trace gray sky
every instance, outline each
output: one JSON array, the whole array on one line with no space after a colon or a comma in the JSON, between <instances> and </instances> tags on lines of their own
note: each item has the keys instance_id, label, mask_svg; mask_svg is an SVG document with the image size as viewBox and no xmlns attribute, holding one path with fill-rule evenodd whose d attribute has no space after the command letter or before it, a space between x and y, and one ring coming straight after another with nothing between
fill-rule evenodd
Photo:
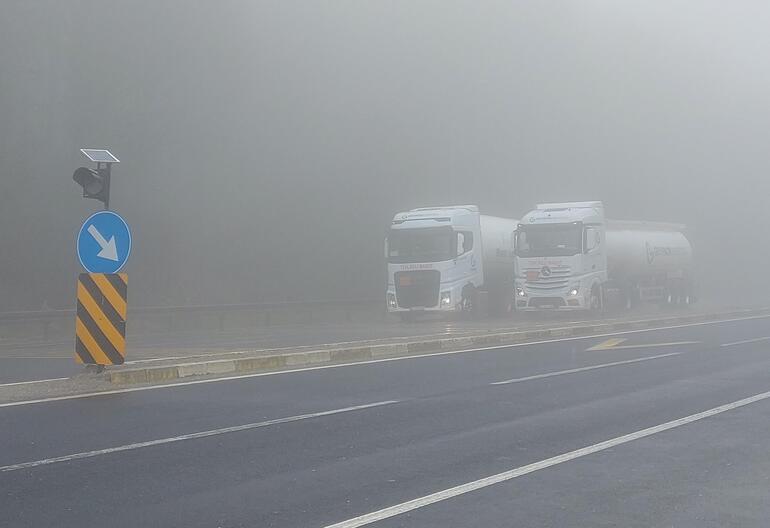
<instances>
[{"instance_id":1,"label":"gray sky","mask_svg":"<svg viewBox=\"0 0 770 528\"><path fill-rule=\"evenodd\" d=\"M79 147L109 147L123 161L114 171L112 202L134 229L135 247L129 266L131 303L141 305L382 296L382 238L394 212L426 204L475 203L488 213L517 218L537 201L603 199L612 218L682 221L691 225L704 284L718 292L765 293L770 280L757 270L770 256L767 242L770 96L770 5L764 2L678 1L336 2L5 0L0 25L0 309L38 308L45 298L54 307L71 307L78 268L73 241L81 222L98 204L81 198L70 174L83 163Z\"/></svg>"}]
</instances>

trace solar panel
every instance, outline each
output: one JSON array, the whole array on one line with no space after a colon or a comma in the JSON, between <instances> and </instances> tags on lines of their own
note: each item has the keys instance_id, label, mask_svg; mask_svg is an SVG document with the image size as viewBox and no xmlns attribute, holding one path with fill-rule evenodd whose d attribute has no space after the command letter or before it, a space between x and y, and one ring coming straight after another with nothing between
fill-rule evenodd
<instances>
[{"instance_id":1,"label":"solar panel","mask_svg":"<svg viewBox=\"0 0 770 528\"><path fill-rule=\"evenodd\" d=\"M112 154L108 150L100 149L81 149L81 151L90 161L100 163L119 163L119 160Z\"/></svg>"}]
</instances>

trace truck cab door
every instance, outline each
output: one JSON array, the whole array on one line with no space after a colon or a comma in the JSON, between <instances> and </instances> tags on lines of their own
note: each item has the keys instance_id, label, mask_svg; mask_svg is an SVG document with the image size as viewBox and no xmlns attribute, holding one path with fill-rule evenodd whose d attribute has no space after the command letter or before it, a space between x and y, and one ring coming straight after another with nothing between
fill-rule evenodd
<instances>
[{"instance_id":1,"label":"truck cab door","mask_svg":"<svg viewBox=\"0 0 770 528\"><path fill-rule=\"evenodd\" d=\"M472 230L456 232L456 255L454 260L455 268L455 275L454 280L464 278L478 286L480 285L480 281L475 278L476 274L480 273L481 265L481 249L480 238Z\"/></svg>"},{"instance_id":2,"label":"truck cab door","mask_svg":"<svg viewBox=\"0 0 770 528\"><path fill-rule=\"evenodd\" d=\"M584 231L584 242L583 247L584 259L583 257L584 266L583 273L587 274L596 273L602 273L606 272L606 256L604 236L604 230L597 226L587 226ZM605 277L600 280L605 280Z\"/></svg>"}]
</instances>

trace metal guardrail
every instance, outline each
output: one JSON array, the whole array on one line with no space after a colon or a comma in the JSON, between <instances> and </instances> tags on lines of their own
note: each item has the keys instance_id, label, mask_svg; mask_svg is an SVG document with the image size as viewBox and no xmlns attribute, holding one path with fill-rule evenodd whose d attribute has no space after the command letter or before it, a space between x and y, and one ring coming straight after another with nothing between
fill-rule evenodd
<instances>
[{"instance_id":1,"label":"metal guardrail","mask_svg":"<svg viewBox=\"0 0 770 528\"><path fill-rule=\"evenodd\" d=\"M164 306L129 307L128 315L160 314L161 315L183 313L216 313L238 311L265 311L286 309L309 310L326 307L332 307L344 309L352 309L364 306L371 307L381 304L384 310L385 305L383 300L363 299L336 299L330 300L294 301L214 305ZM72 309L49 309L51 310L0 312L0 322L9 321L32 321L50 320L67 317L73 317L76 311Z\"/></svg>"},{"instance_id":2,"label":"metal guardrail","mask_svg":"<svg viewBox=\"0 0 770 528\"><path fill-rule=\"evenodd\" d=\"M256 326L269 326L277 324L298 323L308 324L315 321L332 319L337 322L349 322L363 317L374 318L386 317L385 301L369 299L334 299L322 300L253 303L213 305L163 306L128 307L129 328L137 329L137 322L161 331L205 326L212 330L224 331L226 327L241 328ZM74 321L76 309L52 309L52 310L0 312L0 330L7 335L15 333L13 329L21 325L26 329L30 323L38 328L32 331L37 337L46 340ZM258 318L247 321L235 314L253 312ZM28 334L29 330L22 332Z\"/></svg>"}]
</instances>

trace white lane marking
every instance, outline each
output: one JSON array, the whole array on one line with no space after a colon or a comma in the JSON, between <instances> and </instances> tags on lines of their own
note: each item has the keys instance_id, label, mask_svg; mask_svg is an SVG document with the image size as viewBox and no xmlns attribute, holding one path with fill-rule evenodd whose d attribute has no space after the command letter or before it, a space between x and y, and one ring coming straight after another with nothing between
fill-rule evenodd
<instances>
[{"instance_id":1,"label":"white lane marking","mask_svg":"<svg viewBox=\"0 0 770 528\"><path fill-rule=\"evenodd\" d=\"M157 358L139 359L138 360L126 361L124 364L128 365L133 364L139 364L147 362L152 362L168 360L170 361L172 360L187 359L199 357L206 357L206 355L202 355L200 356L173 356ZM224 353L223 355L228 353Z\"/></svg>"},{"instance_id":2,"label":"white lane marking","mask_svg":"<svg viewBox=\"0 0 770 528\"><path fill-rule=\"evenodd\" d=\"M747 344L766 341L770 340L770 337L760 337L758 338L748 339L729 343L721 344L720 347L727 347L745 344Z\"/></svg>"},{"instance_id":3,"label":"white lane marking","mask_svg":"<svg viewBox=\"0 0 770 528\"><path fill-rule=\"evenodd\" d=\"M683 354L680 352L670 353L633 359L595 365L565 370L549 372L525 377L512 379L490 383L490 385L499 385L510 384L558 376L588 371L598 369L616 366L636 363L680 355Z\"/></svg>"},{"instance_id":4,"label":"white lane marking","mask_svg":"<svg viewBox=\"0 0 770 528\"><path fill-rule=\"evenodd\" d=\"M356 528L377 522L442 501L462 495L566 462L682 426L760 401L770 398L770 391L763 393L661 424L608 440L497 474L395 505L331 525L325 528Z\"/></svg>"},{"instance_id":5,"label":"white lane marking","mask_svg":"<svg viewBox=\"0 0 770 528\"><path fill-rule=\"evenodd\" d=\"M73 358L69 357L44 356L6 356L4 357L0 357L0 361L3 360L63 360L72 361Z\"/></svg>"},{"instance_id":6,"label":"white lane marking","mask_svg":"<svg viewBox=\"0 0 770 528\"><path fill-rule=\"evenodd\" d=\"M72 454L51 458L3 466L0 466L0 472L7 472L64 462L88 458L160 445L238 432L309 419L322 417L395 404L397 400L389 400L379 402L337 409L282 418L199 432L173 437L135 443L103 449Z\"/></svg>"},{"instance_id":7,"label":"white lane marking","mask_svg":"<svg viewBox=\"0 0 770 528\"><path fill-rule=\"evenodd\" d=\"M61 381L70 379L71 378L56 378L37 380L18 382L0 384L0 387L6 387L27 384L42 383L52 381Z\"/></svg>"},{"instance_id":8,"label":"white lane marking","mask_svg":"<svg viewBox=\"0 0 770 528\"><path fill-rule=\"evenodd\" d=\"M324 365L250 374L246 374L208 379L111 390L14 402L0 404L0 408L76 399L160 389L181 387L192 385L222 382L253 378L257 377L281 375L336 368L342 368L397 361L402 361L426 358L438 357L508 348L513 348L580 340L656 331L697 326L701 326L749 320L770 318L770 314L740 318L648 328L582 336L574 336L529 342L500 345L470 349L437 352L340 364Z\"/></svg>"}]
</instances>

